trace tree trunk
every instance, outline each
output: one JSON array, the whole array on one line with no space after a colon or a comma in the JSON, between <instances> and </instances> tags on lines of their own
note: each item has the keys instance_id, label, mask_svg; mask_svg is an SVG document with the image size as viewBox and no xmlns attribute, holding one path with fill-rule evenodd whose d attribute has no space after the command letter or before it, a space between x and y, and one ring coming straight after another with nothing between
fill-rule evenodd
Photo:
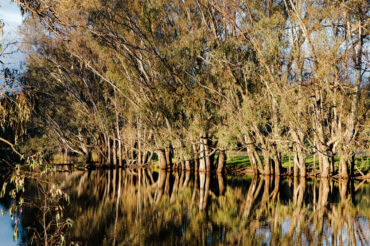
<instances>
[{"instance_id":1,"label":"tree trunk","mask_svg":"<svg viewBox=\"0 0 370 246\"><path fill-rule=\"evenodd\" d=\"M275 172L274 171L275 175L280 176L281 172L281 163L280 159L278 155L275 155L273 159L274 162Z\"/></svg>"},{"instance_id":2,"label":"tree trunk","mask_svg":"<svg viewBox=\"0 0 370 246\"><path fill-rule=\"evenodd\" d=\"M306 166L303 151L304 151L302 146L304 145L304 134L300 131L291 129L291 135L294 141L295 141L294 146L295 153L295 157L294 161L296 162L295 165L297 165L299 169L301 178L306 176ZM299 174L297 173L295 173L295 176ZM296 172L297 172L297 170L293 170Z\"/></svg>"},{"instance_id":3,"label":"tree trunk","mask_svg":"<svg viewBox=\"0 0 370 246\"><path fill-rule=\"evenodd\" d=\"M348 156L346 152L342 150L340 152L340 164L339 162L340 168L340 173L339 173L341 178L347 179L348 177Z\"/></svg>"},{"instance_id":4,"label":"tree trunk","mask_svg":"<svg viewBox=\"0 0 370 246\"><path fill-rule=\"evenodd\" d=\"M330 167L331 175L334 175L335 173L335 169L334 165L335 161L335 157L333 154L330 158Z\"/></svg>"},{"instance_id":5,"label":"tree trunk","mask_svg":"<svg viewBox=\"0 0 370 246\"><path fill-rule=\"evenodd\" d=\"M269 155L267 151L268 150L262 150L263 154L264 162L264 175L270 175L271 173L270 162Z\"/></svg>"},{"instance_id":6,"label":"tree trunk","mask_svg":"<svg viewBox=\"0 0 370 246\"><path fill-rule=\"evenodd\" d=\"M124 144L125 156L125 161L126 163L125 162L126 166L129 164L129 158L130 154L129 156L129 151L126 144L125 146Z\"/></svg>"},{"instance_id":7,"label":"tree trunk","mask_svg":"<svg viewBox=\"0 0 370 246\"><path fill-rule=\"evenodd\" d=\"M218 162L217 173L222 173L224 170L224 166L226 158L225 150L221 150L219 151Z\"/></svg>"},{"instance_id":8,"label":"tree trunk","mask_svg":"<svg viewBox=\"0 0 370 246\"><path fill-rule=\"evenodd\" d=\"M251 147L247 147L247 151L248 155L251 165L252 168L255 175L259 174L258 173L258 170L256 161L252 152L250 148Z\"/></svg>"},{"instance_id":9,"label":"tree trunk","mask_svg":"<svg viewBox=\"0 0 370 246\"><path fill-rule=\"evenodd\" d=\"M183 187L188 187L190 179L191 172L190 171L186 171L185 174L185 180L183 184Z\"/></svg>"},{"instance_id":10,"label":"tree trunk","mask_svg":"<svg viewBox=\"0 0 370 246\"><path fill-rule=\"evenodd\" d=\"M119 138L118 143L118 152L119 156L118 165L121 166L122 166L123 153L122 146L122 142Z\"/></svg>"},{"instance_id":11,"label":"tree trunk","mask_svg":"<svg viewBox=\"0 0 370 246\"><path fill-rule=\"evenodd\" d=\"M195 144L193 144L193 150L194 166L194 171L197 172L198 172L199 168L199 160L198 151Z\"/></svg>"},{"instance_id":12,"label":"tree trunk","mask_svg":"<svg viewBox=\"0 0 370 246\"><path fill-rule=\"evenodd\" d=\"M67 147L65 148L64 149L63 162L67 164L69 163L68 160L69 162L68 157L68 147Z\"/></svg>"},{"instance_id":13,"label":"tree trunk","mask_svg":"<svg viewBox=\"0 0 370 246\"><path fill-rule=\"evenodd\" d=\"M219 189L219 194L221 197L224 193L225 189L224 181L223 177L221 173L218 173L217 176L218 183Z\"/></svg>"},{"instance_id":14,"label":"tree trunk","mask_svg":"<svg viewBox=\"0 0 370 246\"><path fill-rule=\"evenodd\" d=\"M206 176L205 174L201 169L200 167L199 180L199 210L203 210L203 202L204 198L205 182Z\"/></svg>"},{"instance_id":15,"label":"tree trunk","mask_svg":"<svg viewBox=\"0 0 370 246\"><path fill-rule=\"evenodd\" d=\"M117 147L116 140L117 139L113 138L113 143L112 152L113 156L112 157L113 161L113 165L116 166L117 166Z\"/></svg>"},{"instance_id":16,"label":"tree trunk","mask_svg":"<svg viewBox=\"0 0 370 246\"><path fill-rule=\"evenodd\" d=\"M165 151L162 149L158 150L156 152L158 156L159 165L159 169L167 169L167 164L166 160Z\"/></svg>"},{"instance_id":17,"label":"tree trunk","mask_svg":"<svg viewBox=\"0 0 370 246\"><path fill-rule=\"evenodd\" d=\"M253 154L255 159L257 163L257 167L260 173L263 173L263 169L264 171L261 159L258 152L257 151L253 146L253 150L252 154Z\"/></svg>"},{"instance_id":18,"label":"tree trunk","mask_svg":"<svg viewBox=\"0 0 370 246\"><path fill-rule=\"evenodd\" d=\"M168 195L170 191L170 178L172 175L171 173L167 171L166 174L166 181L164 191L165 194Z\"/></svg>"},{"instance_id":19,"label":"tree trunk","mask_svg":"<svg viewBox=\"0 0 370 246\"><path fill-rule=\"evenodd\" d=\"M206 171L209 172L211 171L211 165L212 167L210 152L209 146L209 142L207 138L205 138L203 139L204 143L205 156L206 166Z\"/></svg>"},{"instance_id":20,"label":"tree trunk","mask_svg":"<svg viewBox=\"0 0 370 246\"><path fill-rule=\"evenodd\" d=\"M190 171L191 169L190 160L186 160L185 163L185 167L186 171Z\"/></svg>"},{"instance_id":21,"label":"tree trunk","mask_svg":"<svg viewBox=\"0 0 370 246\"><path fill-rule=\"evenodd\" d=\"M328 156L325 155L321 153L319 153L321 161L321 175L319 175L323 178L325 178L329 177L330 172L329 174L330 165Z\"/></svg>"},{"instance_id":22,"label":"tree trunk","mask_svg":"<svg viewBox=\"0 0 370 246\"><path fill-rule=\"evenodd\" d=\"M110 138L108 135L107 140L108 140L106 144L107 144L107 164L110 165L111 165L111 143Z\"/></svg>"},{"instance_id":23,"label":"tree trunk","mask_svg":"<svg viewBox=\"0 0 370 246\"><path fill-rule=\"evenodd\" d=\"M205 151L205 147L203 138L201 138L200 141L200 150L199 167L199 171L202 172L206 171L206 162Z\"/></svg>"},{"instance_id":24,"label":"tree trunk","mask_svg":"<svg viewBox=\"0 0 370 246\"><path fill-rule=\"evenodd\" d=\"M172 156L171 149L169 148L165 148L165 157L167 168L171 169L173 164L172 161Z\"/></svg>"},{"instance_id":25,"label":"tree trunk","mask_svg":"<svg viewBox=\"0 0 370 246\"><path fill-rule=\"evenodd\" d=\"M298 161L300 171L300 175L301 177L305 177L306 175L306 165L305 160L303 155L302 150L300 147L298 150L298 159L299 163Z\"/></svg>"},{"instance_id":26,"label":"tree trunk","mask_svg":"<svg viewBox=\"0 0 370 246\"><path fill-rule=\"evenodd\" d=\"M293 176L296 177L299 175L299 160L298 153L296 153L294 154L293 165Z\"/></svg>"},{"instance_id":27,"label":"tree trunk","mask_svg":"<svg viewBox=\"0 0 370 246\"><path fill-rule=\"evenodd\" d=\"M249 134L247 134L243 137L245 138L245 143L250 146L247 147L247 149L248 155L251 162L251 164L255 174L262 173L263 173L263 166L259 155L255 147Z\"/></svg>"}]
</instances>

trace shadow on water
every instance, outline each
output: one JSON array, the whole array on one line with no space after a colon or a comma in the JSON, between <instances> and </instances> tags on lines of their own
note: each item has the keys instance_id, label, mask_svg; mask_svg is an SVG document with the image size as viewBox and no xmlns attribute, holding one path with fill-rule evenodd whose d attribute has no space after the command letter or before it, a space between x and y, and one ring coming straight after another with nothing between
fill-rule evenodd
<instances>
[{"instance_id":1,"label":"shadow on water","mask_svg":"<svg viewBox=\"0 0 370 246\"><path fill-rule=\"evenodd\" d=\"M148 169L129 170L125 169L114 169L112 170L77 171L54 174L51 179L58 184L60 188L70 195L70 204L65 207L64 215L74 220L72 228L65 231L66 243L77 242L81 245L216 245L220 244L253 245L265 244L278 245L339 245L343 244L370 245L370 185L366 183L355 183L347 181L339 182L327 179L307 179L303 178L285 179L278 177L258 177L254 176L236 177L227 177L205 173L155 171ZM24 208L22 222L23 228L32 228L38 215L34 210ZM31 183L26 190L32 190Z\"/></svg>"}]
</instances>

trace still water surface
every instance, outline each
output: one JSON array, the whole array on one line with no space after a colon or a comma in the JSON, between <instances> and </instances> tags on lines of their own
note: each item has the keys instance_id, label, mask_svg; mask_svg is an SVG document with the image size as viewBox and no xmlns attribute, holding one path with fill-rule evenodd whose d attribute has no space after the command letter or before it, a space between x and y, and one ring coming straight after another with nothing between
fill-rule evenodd
<instances>
[{"instance_id":1,"label":"still water surface","mask_svg":"<svg viewBox=\"0 0 370 246\"><path fill-rule=\"evenodd\" d=\"M127 170L105 170L61 172L48 176L48 182L40 183L33 180L28 180L23 196L27 202L22 207L21 217L19 230L22 235L15 241L10 240L13 234L14 222L7 217L0 217L1 235L11 235L0 238L0 245L29 244L32 237L34 244L43 245L47 242L51 245L64 240L65 244L92 245L289 245L370 245L370 185L366 183L301 178L287 179L276 177L239 177L181 172L154 171L149 169ZM64 202L60 206L50 201L46 191L52 187L52 183L57 183L59 188L69 195L69 202ZM9 198L0 200L6 210L11 202ZM62 225L68 217L73 221L72 227ZM58 226L56 228L55 216L59 213Z\"/></svg>"}]
</instances>

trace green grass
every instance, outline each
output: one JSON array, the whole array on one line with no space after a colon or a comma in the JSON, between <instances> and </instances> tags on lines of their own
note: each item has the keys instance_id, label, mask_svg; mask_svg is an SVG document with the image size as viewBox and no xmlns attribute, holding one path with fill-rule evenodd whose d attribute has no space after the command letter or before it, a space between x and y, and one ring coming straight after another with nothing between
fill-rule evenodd
<instances>
[{"instance_id":1,"label":"green grass","mask_svg":"<svg viewBox=\"0 0 370 246\"><path fill-rule=\"evenodd\" d=\"M248 155L238 154L237 154L228 155L228 157L225 165L229 166L241 168L250 168L251 166L250 161ZM356 157L355 163L358 168L364 173L366 173L370 171L370 161L369 157L365 156L358 156L360 157ZM285 157L282 161L282 167L287 168L290 166L292 169L293 165L293 157ZM309 156L305 158L306 165L309 169L314 167L314 160L313 156ZM340 157L336 155L335 160L335 167L337 170L338 166ZM316 158L316 168L318 169L319 167L318 158ZM263 162L263 158L261 155L261 159Z\"/></svg>"},{"instance_id":2,"label":"green grass","mask_svg":"<svg viewBox=\"0 0 370 246\"><path fill-rule=\"evenodd\" d=\"M251 167L251 164L248 156L246 155L229 155L226 161L226 165L243 168L247 168Z\"/></svg>"},{"instance_id":3,"label":"green grass","mask_svg":"<svg viewBox=\"0 0 370 246\"><path fill-rule=\"evenodd\" d=\"M227 155L226 165L230 167L243 168L251 168L251 164L248 155L242 154L234 154L236 153ZM370 172L370 158L366 156L357 156L356 159L356 166L364 173ZM282 161L282 167L284 168L293 167L293 157L285 157ZM314 159L313 156L308 156L305 161L306 165L309 169L313 168L313 163ZM52 159L54 163L58 163L58 164L63 162L63 156L60 154L55 154ZM76 162L83 162L83 158L79 157L70 157L70 160ZM335 167L337 170L340 157L336 155L335 160ZM157 155L154 153L152 160L155 163L158 159ZM97 154L93 152L93 161L97 161ZM316 158L316 165L319 169L318 158ZM216 162L218 157L216 154L215 158ZM261 156L261 160L263 161L263 157ZM173 162L177 161L174 158Z\"/></svg>"}]
</instances>

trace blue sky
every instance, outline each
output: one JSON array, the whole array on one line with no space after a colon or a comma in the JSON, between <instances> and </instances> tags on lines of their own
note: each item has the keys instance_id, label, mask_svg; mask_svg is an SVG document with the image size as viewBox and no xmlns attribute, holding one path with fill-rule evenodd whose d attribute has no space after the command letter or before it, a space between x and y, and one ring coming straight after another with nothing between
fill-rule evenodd
<instances>
[{"instance_id":1,"label":"blue sky","mask_svg":"<svg viewBox=\"0 0 370 246\"><path fill-rule=\"evenodd\" d=\"M20 242L18 241L14 241L13 239L13 235L14 229L12 226L12 221L10 215L9 215L4 212L4 217L0 216L0 245L3 246L7 246L16 245ZM0 210L3 209L4 209L0 203Z\"/></svg>"},{"instance_id":2,"label":"blue sky","mask_svg":"<svg viewBox=\"0 0 370 246\"><path fill-rule=\"evenodd\" d=\"M14 3L9 0L0 0L0 18L4 24L2 40L1 42L3 47L1 59L8 66L14 67L19 66L19 62L22 60L22 56L20 52L12 53L18 48L13 42L19 41L18 28L22 23L22 16L19 7Z\"/></svg>"},{"instance_id":3,"label":"blue sky","mask_svg":"<svg viewBox=\"0 0 370 246\"><path fill-rule=\"evenodd\" d=\"M8 31L12 31L13 28L16 27L21 24L22 20L22 17L18 6L14 3L9 0L0 0L0 18L1 20L2 18L5 23L5 27Z\"/></svg>"},{"instance_id":4,"label":"blue sky","mask_svg":"<svg viewBox=\"0 0 370 246\"><path fill-rule=\"evenodd\" d=\"M24 59L24 55L18 51L18 47L16 43L19 41L18 29L22 22L22 16L18 5L14 3L9 0L0 0L0 19L4 24L3 31L3 35L1 41L2 49L0 53L0 59L4 64L0 65L0 85L3 84L3 75L1 70L6 67L12 69L19 69L21 64Z\"/></svg>"}]
</instances>

